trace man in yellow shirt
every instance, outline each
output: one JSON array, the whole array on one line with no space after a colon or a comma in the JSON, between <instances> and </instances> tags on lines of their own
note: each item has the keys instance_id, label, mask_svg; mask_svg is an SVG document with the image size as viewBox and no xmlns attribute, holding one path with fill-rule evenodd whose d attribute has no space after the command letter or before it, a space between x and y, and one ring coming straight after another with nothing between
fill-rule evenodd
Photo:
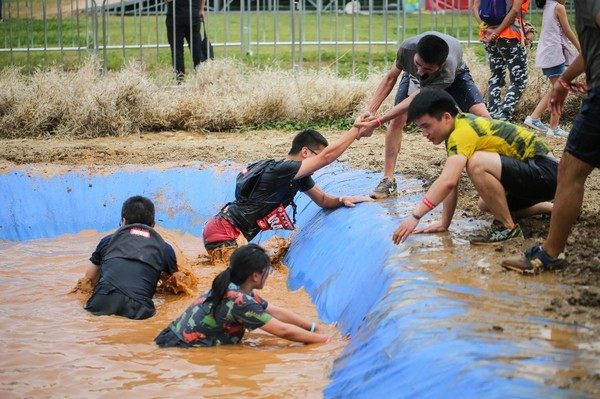
<instances>
[{"instance_id":1,"label":"man in yellow shirt","mask_svg":"<svg viewBox=\"0 0 600 399\"><path fill-rule=\"evenodd\" d=\"M422 130L422 134L435 145L445 142L448 157L441 174L431 186L423 199L408 218L403 221L394 233L392 239L397 244L404 241L411 233L426 233L446 231L451 223L457 202L457 188L461 173L465 168L480 197L478 205L482 210L493 214L495 219L490 229L485 235L471 239L471 244L492 244L523 236L520 226L515 223L511 214L522 217L543 213L550 213L556 188L558 163L551 153L548 146L533 132L510 123L459 112L452 97L442 89L422 89L413 100L408 111L408 120L413 122ZM444 203L441 222L422 228L416 229L419 219L442 202Z\"/></svg>"}]
</instances>

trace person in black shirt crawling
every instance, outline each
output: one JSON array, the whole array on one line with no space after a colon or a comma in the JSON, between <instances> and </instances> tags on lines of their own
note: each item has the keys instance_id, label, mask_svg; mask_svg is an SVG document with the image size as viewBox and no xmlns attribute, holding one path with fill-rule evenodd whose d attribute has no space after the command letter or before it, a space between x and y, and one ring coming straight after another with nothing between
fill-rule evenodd
<instances>
[{"instance_id":1,"label":"person in black shirt crawling","mask_svg":"<svg viewBox=\"0 0 600 399\"><path fill-rule=\"evenodd\" d=\"M356 203L373 200L367 196L336 197L326 193L317 186L310 175L316 171L336 160L350 145L354 140L359 138L359 129L353 128L333 144L329 145L326 139L319 132L309 129L300 132L295 137L287 157L282 160L263 160L247 166L237 177L234 201L225 205L218 215L208 220L203 231L204 246L210 253L218 248L237 247L237 239L241 234L250 242L261 230L280 229L294 230L295 205L293 200L298 191L304 192L321 208L354 207ZM292 208L292 218L286 211L289 204Z\"/></svg>"},{"instance_id":2,"label":"person in black shirt crawling","mask_svg":"<svg viewBox=\"0 0 600 399\"><path fill-rule=\"evenodd\" d=\"M147 198L140 196L132 196L123 203L121 214L121 226L117 231L101 240L90 258L92 264L88 268L83 279L91 282L95 287L84 308L95 315L118 315L134 319L145 319L155 315L155 308L152 300L161 274L165 272L170 275L178 272L175 252L153 228L155 224L155 205Z\"/></svg>"}]
</instances>

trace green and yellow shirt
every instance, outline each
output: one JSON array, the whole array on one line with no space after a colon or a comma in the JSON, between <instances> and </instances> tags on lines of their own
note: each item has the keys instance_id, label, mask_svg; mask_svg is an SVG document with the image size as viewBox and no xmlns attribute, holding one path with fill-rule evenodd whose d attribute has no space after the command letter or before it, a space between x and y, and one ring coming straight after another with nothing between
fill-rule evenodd
<instances>
[{"instance_id":1,"label":"green and yellow shirt","mask_svg":"<svg viewBox=\"0 0 600 399\"><path fill-rule=\"evenodd\" d=\"M455 119L454 129L446 141L447 156L462 154L468 159L477 151L486 151L491 152L525 161L535 157L546 156L550 151L549 147L534 133L522 127L506 122L480 117L466 113L459 113Z\"/></svg>"}]
</instances>

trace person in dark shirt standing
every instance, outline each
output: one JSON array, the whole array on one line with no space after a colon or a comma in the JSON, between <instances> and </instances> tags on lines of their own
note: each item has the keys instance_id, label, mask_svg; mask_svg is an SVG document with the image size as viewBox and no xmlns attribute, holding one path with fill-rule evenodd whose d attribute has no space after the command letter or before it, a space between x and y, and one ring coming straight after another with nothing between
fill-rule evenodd
<instances>
[{"instance_id":1,"label":"person in dark shirt standing","mask_svg":"<svg viewBox=\"0 0 600 399\"><path fill-rule=\"evenodd\" d=\"M166 19L167 35L171 51L171 55L175 73L178 81L183 79L185 72L184 57L183 53L184 39L186 40L191 51L194 68L201 62L200 33L200 24L205 18L204 12L205 0L167 0L167 15Z\"/></svg>"},{"instance_id":2,"label":"person in dark shirt standing","mask_svg":"<svg viewBox=\"0 0 600 399\"><path fill-rule=\"evenodd\" d=\"M357 203L372 200L366 196L336 197L326 193L317 186L311 176L316 171L336 160L359 135L359 128L353 128L333 144L329 145L326 139L317 131L309 129L300 132L295 137L287 157L282 160L263 160L250 165L238 175L236 185L236 197L234 201L225 205L220 213L207 222L203 231L204 246L209 252L218 248L237 246L237 239L241 234L250 242L261 230L281 229L294 230L295 206L293 200L298 191L304 192L318 205L323 208L353 207ZM288 215L286 209L291 204L293 212L292 218Z\"/></svg>"},{"instance_id":3,"label":"person in dark shirt standing","mask_svg":"<svg viewBox=\"0 0 600 399\"><path fill-rule=\"evenodd\" d=\"M600 168L600 0L578 0L574 2L577 32L582 51L572 64L554 82L550 100L550 104L553 112L562 113L566 96L569 91L576 93L586 90L585 86L573 80L585 72L588 89L580 110L573 123L559 166L556 198L551 217L548 236L542 244L531 247L520 257L506 258L501 264L504 268L526 274L536 274L543 271L557 270L567 267L567 262L562 255L573 226L577 220L582 207L586 181L591 172L596 168Z\"/></svg>"},{"instance_id":4,"label":"person in dark shirt standing","mask_svg":"<svg viewBox=\"0 0 600 399\"><path fill-rule=\"evenodd\" d=\"M153 203L147 198L140 196L132 196L123 203L121 214L121 227L114 233L103 238L90 258L91 264L86 271L84 278L90 281L95 287L84 308L96 315L118 315L134 319L145 319L155 315L155 308L152 300L162 271L170 275L178 272L175 252L154 229L155 209Z\"/></svg>"}]
</instances>

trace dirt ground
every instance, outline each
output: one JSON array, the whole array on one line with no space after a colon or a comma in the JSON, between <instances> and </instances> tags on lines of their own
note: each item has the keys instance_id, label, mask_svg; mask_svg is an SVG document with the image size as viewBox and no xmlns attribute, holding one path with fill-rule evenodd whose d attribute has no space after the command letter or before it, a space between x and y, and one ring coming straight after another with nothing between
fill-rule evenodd
<instances>
[{"instance_id":1,"label":"dirt ground","mask_svg":"<svg viewBox=\"0 0 600 399\"><path fill-rule=\"evenodd\" d=\"M35 169L41 172L49 165L95 165L100 171L103 167L127 164L153 164L171 162L178 164L194 161L213 163L228 160L242 163L268 157L284 157L289 148L294 132L259 131L209 133L176 132L146 133L135 136L101 138L81 140L59 139L36 139L0 140L0 172L4 173L20 165L33 164ZM600 319L600 257L597 252L600 248L600 240L597 234L600 224L600 177L597 171L593 171L587 182L583 209L580 217L568 242L566 256L570 265L566 270L559 272L559 278L565 286L564 295L542 306L548 317L570 323L585 324L597 324ZM419 135L411 132L405 134L396 171L406 176L423 179L428 185L436 178L446 158L442 146L435 147ZM382 131L371 137L357 142L339 159L353 167L381 173L383 165L384 136ZM501 257L519 253L528 245L541 242L547 233L549 225L549 218L520 220L527 239L525 243L507 244L498 259L498 269ZM476 207L476 193L467 178L463 177L457 215L491 220L489 216L482 215ZM557 157L561 155L566 140L552 137L548 141ZM342 132L336 131L323 131L329 141L335 140Z\"/></svg>"}]
</instances>

